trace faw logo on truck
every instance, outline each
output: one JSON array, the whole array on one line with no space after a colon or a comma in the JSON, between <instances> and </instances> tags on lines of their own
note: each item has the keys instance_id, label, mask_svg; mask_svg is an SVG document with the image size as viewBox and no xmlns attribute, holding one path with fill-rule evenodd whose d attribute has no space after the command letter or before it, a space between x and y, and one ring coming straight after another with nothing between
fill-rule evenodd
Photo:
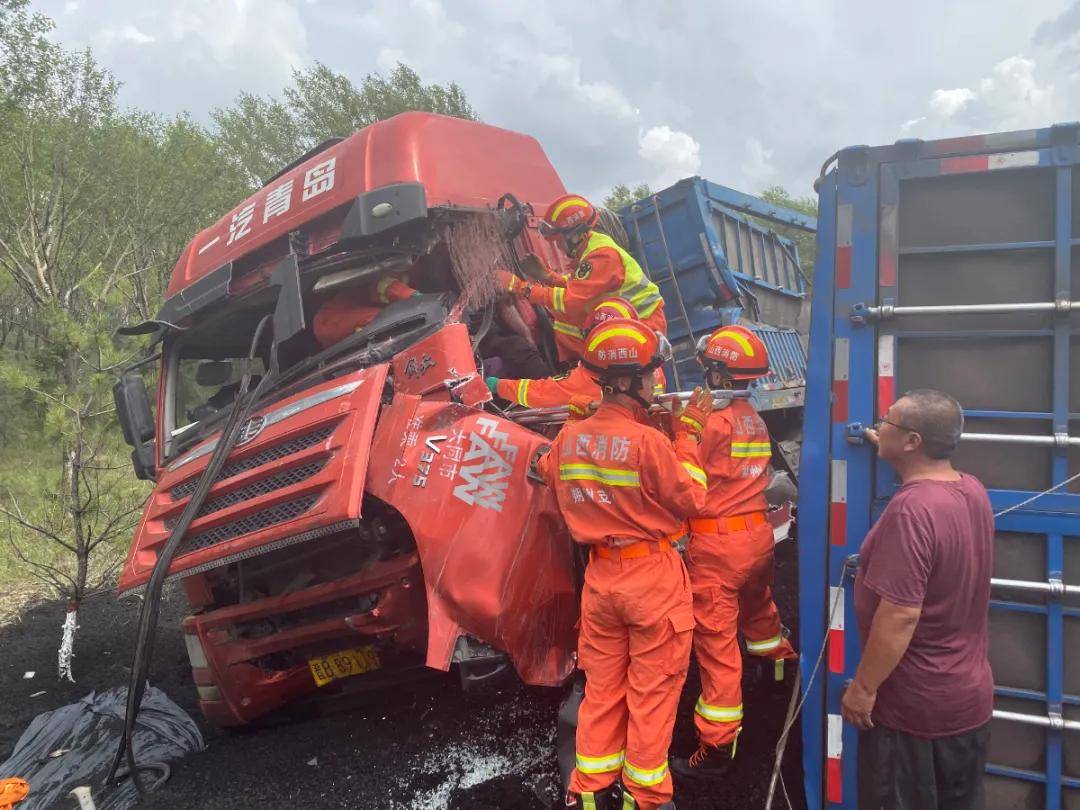
<instances>
[{"instance_id":1,"label":"faw logo on truck","mask_svg":"<svg viewBox=\"0 0 1080 810\"><path fill-rule=\"evenodd\" d=\"M496 420L481 417L476 420L476 429L469 433L469 449L464 455L458 473L461 483L454 487L453 496L469 505L475 505L498 512L502 511L508 480L518 453L518 447L511 443L506 432L498 430L499 424Z\"/></svg>"}]
</instances>

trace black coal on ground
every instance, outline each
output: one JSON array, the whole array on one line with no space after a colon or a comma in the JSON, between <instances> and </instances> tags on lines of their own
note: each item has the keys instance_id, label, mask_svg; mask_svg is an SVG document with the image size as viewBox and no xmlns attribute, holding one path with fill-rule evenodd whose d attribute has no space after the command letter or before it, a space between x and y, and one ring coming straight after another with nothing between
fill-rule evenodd
<instances>
[{"instance_id":1,"label":"black coal on ground","mask_svg":"<svg viewBox=\"0 0 1080 810\"><path fill-rule=\"evenodd\" d=\"M206 725L199 714L179 624L184 612L183 596L174 589L167 592L150 680L192 715L204 731L207 749L174 767L171 779L141 805L152 808L248 808L254 806L303 806L309 808L398 808L410 810L513 808L543 810L558 798L554 742L560 692L509 683L484 692L464 693L453 675L438 674L359 700L350 710L236 731L220 731ZM0 761L6 759L19 735L36 714L75 701L89 692L127 684L139 603L107 595L88 601L80 611L73 684L56 680L56 648L65 609L61 602L46 602L26 609L16 623L0 628L0 707ZM786 712L786 701L753 691L745 696L746 716L735 769L723 783L705 786L679 785L679 808L762 809L773 763L773 749ZM795 625L797 581L794 543L778 546L777 573L778 603L787 623ZM685 754L693 748L693 705L697 695L696 673L692 672L682 699L673 750ZM798 728L793 730L782 772L794 807L803 807ZM23 678L26 671L36 671L33 680ZM773 806L787 807L781 798Z\"/></svg>"}]
</instances>

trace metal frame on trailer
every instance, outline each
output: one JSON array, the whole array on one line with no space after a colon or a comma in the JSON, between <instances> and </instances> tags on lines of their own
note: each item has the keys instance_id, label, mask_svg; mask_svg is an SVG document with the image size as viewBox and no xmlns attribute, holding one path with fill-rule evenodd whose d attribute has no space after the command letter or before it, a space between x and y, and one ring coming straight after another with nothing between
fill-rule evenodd
<instances>
[{"instance_id":1,"label":"metal frame on trailer","mask_svg":"<svg viewBox=\"0 0 1080 810\"><path fill-rule=\"evenodd\" d=\"M837 166L820 181L820 211L800 497L800 635L803 647L803 687L808 693L803 719L805 787L809 807L855 807L855 730L839 721L839 706L843 688L853 675L859 652L854 618L847 564L895 488L890 471L860 441L860 426L872 423L893 401L897 341L930 336L1002 337L1002 330L905 333L895 329L894 317L907 314L950 316L964 312L1052 312L1053 329L1007 333L1053 338L1052 410L1048 412L968 411L970 417L1037 420L1047 424L1046 434L1019 437L1007 434L965 433L964 441L1034 442L1051 447L1051 483L1058 486L1068 478L1068 449L1080 445L1080 437L1069 435L1070 418L1076 425L1080 414L1069 412L1070 313L1080 307L1072 298L1071 256L1080 239L1071 234L1073 171L1079 171L1078 124L1039 130L922 143L910 141L882 148L852 147L839 153ZM994 579L992 610L1022 611L1046 616L1046 685L1042 691L996 688L997 696L1042 704L1036 712L994 712L997 720L1038 725L1046 729L1045 768L1038 772L989 765L988 773L1044 784L1047 810L1062 807L1062 788L1080 790L1080 779L1063 777L1063 734L1080 732L1080 722L1063 717L1064 706L1080 706L1080 695L1064 694L1064 618L1080 616L1080 608L1064 606L1063 598L1077 590L1064 584L1064 537L1079 535L1080 495L1057 490L998 519L996 529L1044 535L1047 561L1045 582ZM1036 167L1055 172L1055 224L1053 241L900 248L898 226L899 185L907 179L957 173L1003 171ZM897 306L897 267L902 254L1012 251L1033 248L1053 251L1054 300L1035 304L904 308ZM1034 491L994 489L989 492L996 513L1030 499ZM826 636L830 639L827 670L810 683L811 669ZM1046 604L1031 604L1004 599L1019 590L1044 592ZM833 605L839 605L830 627L828 620Z\"/></svg>"},{"instance_id":2,"label":"metal frame on trailer","mask_svg":"<svg viewBox=\"0 0 1080 810\"><path fill-rule=\"evenodd\" d=\"M667 303L667 332L675 353L675 361L667 370L670 382L681 390L700 377L694 349L698 338L721 325L736 321L742 313L740 289L767 296L775 294L792 301L803 302L807 286L794 242L773 232L750 217L811 232L816 228L816 219L694 176L623 209L620 215L632 243L632 250L647 276L659 286ZM757 404L764 409L799 407L802 400L770 390L777 387L801 388L805 357L797 334L790 329L764 330L761 336L782 363L793 371L766 381ZM717 217L738 231L738 238L729 246L729 235L717 225ZM743 256L743 246L748 247L749 255Z\"/></svg>"}]
</instances>

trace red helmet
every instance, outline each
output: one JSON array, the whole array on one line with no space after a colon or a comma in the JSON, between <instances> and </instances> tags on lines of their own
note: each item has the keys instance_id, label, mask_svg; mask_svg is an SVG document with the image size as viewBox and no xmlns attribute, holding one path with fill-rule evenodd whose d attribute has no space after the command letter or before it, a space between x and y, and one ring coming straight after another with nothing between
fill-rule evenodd
<instances>
[{"instance_id":1,"label":"red helmet","mask_svg":"<svg viewBox=\"0 0 1080 810\"><path fill-rule=\"evenodd\" d=\"M586 321L584 327L584 332L587 333L600 323L617 318L627 319L636 321L639 317L635 308L629 300L619 297L610 297L602 300L595 306Z\"/></svg>"},{"instance_id":2,"label":"red helmet","mask_svg":"<svg viewBox=\"0 0 1080 810\"><path fill-rule=\"evenodd\" d=\"M551 242L560 236L573 237L591 229L597 224L599 216L594 206L581 195L567 194L556 199L549 207L539 224L539 233Z\"/></svg>"},{"instance_id":3,"label":"red helmet","mask_svg":"<svg viewBox=\"0 0 1080 810\"><path fill-rule=\"evenodd\" d=\"M602 322L592 328L586 337L582 364L600 380L623 376L640 376L671 360L671 348L666 338L639 321L626 318L614 318Z\"/></svg>"},{"instance_id":4,"label":"red helmet","mask_svg":"<svg viewBox=\"0 0 1080 810\"><path fill-rule=\"evenodd\" d=\"M750 329L739 325L731 325L719 329L698 341L697 354L699 361L706 371L716 371L734 380L746 380L755 379L769 373L769 360L767 348L761 339Z\"/></svg>"}]
</instances>

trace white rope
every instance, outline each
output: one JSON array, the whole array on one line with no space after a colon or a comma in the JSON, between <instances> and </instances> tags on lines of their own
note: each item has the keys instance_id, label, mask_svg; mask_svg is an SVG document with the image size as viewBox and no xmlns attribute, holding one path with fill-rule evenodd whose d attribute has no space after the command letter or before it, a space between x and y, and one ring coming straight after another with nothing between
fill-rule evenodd
<instances>
[{"instance_id":1,"label":"white rope","mask_svg":"<svg viewBox=\"0 0 1080 810\"><path fill-rule=\"evenodd\" d=\"M769 789L765 806L766 810L771 810L777 780L780 774L783 753L786 747L787 738L807 699L820 669L828 642L828 633L826 632L806 688L794 711L790 712L777 743L773 769L770 778ZM850 560L845 562L840 576L841 584L834 596L827 623L827 627L831 627L842 597L842 584L848 568L852 564ZM793 693L798 684L793 684Z\"/></svg>"},{"instance_id":2,"label":"white rope","mask_svg":"<svg viewBox=\"0 0 1080 810\"><path fill-rule=\"evenodd\" d=\"M1044 491L1038 493L1027 499L994 514L994 519L999 518L1023 507L1048 494L1050 494L1080 478L1080 472Z\"/></svg>"},{"instance_id":3,"label":"white rope","mask_svg":"<svg viewBox=\"0 0 1080 810\"><path fill-rule=\"evenodd\" d=\"M73 609L67 612L64 621L62 638L58 653L58 672L61 679L66 679L73 683L72 664L74 639L77 628L77 610Z\"/></svg>"}]
</instances>

